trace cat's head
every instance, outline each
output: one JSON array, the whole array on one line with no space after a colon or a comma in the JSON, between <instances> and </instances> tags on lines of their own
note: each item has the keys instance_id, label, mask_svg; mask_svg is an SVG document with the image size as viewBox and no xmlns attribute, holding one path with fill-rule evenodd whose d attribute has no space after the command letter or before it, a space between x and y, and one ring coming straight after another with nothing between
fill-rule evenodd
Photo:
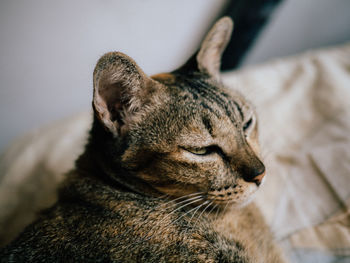
<instances>
[{"instance_id":1,"label":"cat's head","mask_svg":"<svg viewBox=\"0 0 350 263\"><path fill-rule=\"evenodd\" d=\"M209 201L219 205L225 205L229 202L238 205L245 203L258 188L264 176L265 168L259 157L257 120L253 107L238 93L224 88L219 75L221 55L230 38L232 29L232 20L226 17L219 20L207 35L195 56L179 69L171 73L164 73L149 77L144 73L130 57L118 52L107 53L98 61L94 73L94 90L93 105L95 116L95 125L103 128L104 132L94 134L97 147L105 168L113 178L120 182L124 180L126 185L138 191L142 191L142 187L149 188L174 198L200 192L204 202Z\"/></svg>"}]
</instances>

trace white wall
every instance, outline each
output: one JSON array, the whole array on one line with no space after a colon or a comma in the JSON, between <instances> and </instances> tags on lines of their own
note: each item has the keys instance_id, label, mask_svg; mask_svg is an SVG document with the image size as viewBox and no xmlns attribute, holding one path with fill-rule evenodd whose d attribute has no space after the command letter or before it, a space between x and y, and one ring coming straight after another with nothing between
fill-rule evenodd
<instances>
[{"instance_id":1,"label":"white wall","mask_svg":"<svg viewBox=\"0 0 350 263\"><path fill-rule=\"evenodd\" d=\"M350 0L285 0L274 15L256 43L245 59L244 65L249 65L263 62L275 57L285 56L299 53L311 49L335 45L350 41Z\"/></svg>"},{"instance_id":2,"label":"white wall","mask_svg":"<svg viewBox=\"0 0 350 263\"><path fill-rule=\"evenodd\" d=\"M73 0L61 0L57 1L39 0L5 0L0 2L0 121L1 125L0 142L0 153L10 140L27 131L78 111L90 109L92 90L92 72L97 59L106 52L115 50L124 52L136 60L146 73L151 74L174 69L186 60L196 48L200 39L220 11L226 0L178 0L174 1L154 0Z\"/></svg>"},{"instance_id":3,"label":"white wall","mask_svg":"<svg viewBox=\"0 0 350 263\"><path fill-rule=\"evenodd\" d=\"M69 115L75 112L90 109L92 89L92 72L97 59L107 51L118 50L126 53L135 59L147 74L171 70L183 63L196 47L212 20L216 17L226 0L178 0L174 1L154 0L62 0L58 1L38 0L1 0L0 6L0 152L4 151L4 146L15 137L27 131ZM350 39L350 0L286 0L282 5L247 58L246 65L264 61L272 57L293 54L306 49L343 42Z\"/></svg>"}]
</instances>

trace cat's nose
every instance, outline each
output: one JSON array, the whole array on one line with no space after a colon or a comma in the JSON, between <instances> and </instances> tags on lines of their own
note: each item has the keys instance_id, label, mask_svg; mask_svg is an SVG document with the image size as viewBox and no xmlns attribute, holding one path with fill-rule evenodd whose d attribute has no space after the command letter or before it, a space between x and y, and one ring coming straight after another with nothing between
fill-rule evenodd
<instances>
[{"instance_id":1,"label":"cat's nose","mask_svg":"<svg viewBox=\"0 0 350 263\"><path fill-rule=\"evenodd\" d=\"M248 182L253 182L258 186L260 185L265 175L265 167L261 162L259 166L258 164L258 167L253 167L246 169L244 169L243 174L243 179Z\"/></svg>"},{"instance_id":2,"label":"cat's nose","mask_svg":"<svg viewBox=\"0 0 350 263\"><path fill-rule=\"evenodd\" d=\"M265 169L264 172L255 177L254 178L253 182L258 186L260 185L265 175Z\"/></svg>"}]
</instances>

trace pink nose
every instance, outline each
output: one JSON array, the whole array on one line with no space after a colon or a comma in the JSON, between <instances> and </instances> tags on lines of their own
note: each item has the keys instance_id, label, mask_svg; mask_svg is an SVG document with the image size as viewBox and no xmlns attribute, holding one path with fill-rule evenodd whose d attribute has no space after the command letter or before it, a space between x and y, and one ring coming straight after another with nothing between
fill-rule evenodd
<instances>
[{"instance_id":1,"label":"pink nose","mask_svg":"<svg viewBox=\"0 0 350 263\"><path fill-rule=\"evenodd\" d=\"M265 175L265 170L264 172L255 177L254 176L253 182L257 184L255 185L259 186L261 183Z\"/></svg>"},{"instance_id":2,"label":"pink nose","mask_svg":"<svg viewBox=\"0 0 350 263\"><path fill-rule=\"evenodd\" d=\"M244 166L241 168L241 172L243 179L247 182L252 182L256 184L258 186L260 185L265 175L265 167L262 162L260 162L253 166L253 165L247 166L249 165Z\"/></svg>"}]
</instances>

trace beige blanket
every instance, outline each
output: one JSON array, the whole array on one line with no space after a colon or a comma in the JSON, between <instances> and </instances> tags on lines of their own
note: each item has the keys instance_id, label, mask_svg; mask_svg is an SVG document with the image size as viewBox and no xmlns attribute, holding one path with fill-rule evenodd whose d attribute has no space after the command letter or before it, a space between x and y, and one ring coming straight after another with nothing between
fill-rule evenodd
<instances>
[{"instance_id":1,"label":"beige blanket","mask_svg":"<svg viewBox=\"0 0 350 263\"><path fill-rule=\"evenodd\" d=\"M337 48L307 53L297 57L278 60L265 65L240 71L226 75L226 83L230 86L235 87L246 93L255 104L260 115L262 149L266 151L266 162L269 169L269 178L257 200L276 236L290 256L292 262L350 262L350 97L350 44Z\"/></svg>"},{"instance_id":2,"label":"beige blanket","mask_svg":"<svg viewBox=\"0 0 350 263\"><path fill-rule=\"evenodd\" d=\"M267 64L224 74L225 81L229 86L240 90L256 105L260 118L260 126L263 154L268 170L268 177L256 199L279 242L292 262L324 263L333 262L350 262L350 77L350 44L336 48L310 52L296 57L277 60ZM4 244L29 222L34 219L34 211L47 206L55 200L54 188L62 178L62 174L73 166L74 159L82 151L91 117L89 113L83 113L50 127L41 129L15 141L1 159L0 176L0 242Z\"/></svg>"}]
</instances>

